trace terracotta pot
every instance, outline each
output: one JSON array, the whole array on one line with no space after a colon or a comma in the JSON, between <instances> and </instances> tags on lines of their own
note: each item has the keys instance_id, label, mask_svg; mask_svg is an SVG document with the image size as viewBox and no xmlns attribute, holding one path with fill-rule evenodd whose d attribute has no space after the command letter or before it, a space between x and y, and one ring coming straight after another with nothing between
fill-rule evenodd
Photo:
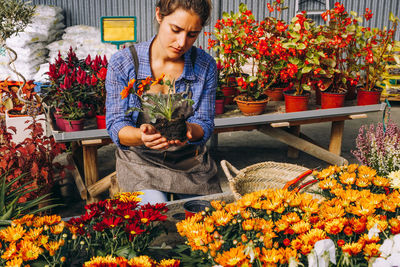
<instances>
[{"instance_id":1,"label":"terracotta pot","mask_svg":"<svg viewBox=\"0 0 400 267\"><path fill-rule=\"evenodd\" d=\"M265 110L267 104L269 100L269 98L267 98L263 100L254 101L250 101L244 100L244 96L237 96L235 99L236 102L243 115L249 116L258 115L262 114Z\"/></svg>"},{"instance_id":2,"label":"terracotta pot","mask_svg":"<svg viewBox=\"0 0 400 267\"><path fill-rule=\"evenodd\" d=\"M321 92L321 107L322 109L335 108L342 107L345 105L344 104L346 93L339 93L325 92Z\"/></svg>"},{"instance_id":3,"label":"terracotta pot","mask_svg":"<svg viewBox=\"0 0 400 267\"><path fill-rule=\"evenodd\" d=\"M97 128L100 129L106 129L106 120L105 115L96 115Z\"/></svg>"},{"instance_id":4,"label":"terracotta pot","mask_svg":"<svg viewBox=\"0 0 400 267\"><path fill-rule=\"evenodd\" d=\"M65 120L64 118L65 132L68 132L79 131L83 130L84 124L84 119L76 120Z\"/></svg>"},{"instance_id":5,"label":"terracotta pot","mask_svg":"<svg viewBox=\"0 0 400 267\"><path fill-rule=\"evenodd\" d=\"M369 91L358 88L357 93L357 105L366 105L379 104L382 91L382 90L373 91Z\"/></svg>"},{"instance_id":6,"label":"terracotta pot","mask_svg":"<svg viewBox=\"0 0 400 267\"><path fill-rule=\"evenodd\" d=\"M222 86L221 89L224 95L224 104L227 105L232 104L234 98L236 93L236 88L232 86Z\"/></svg>"},{"instance_id":7,"label":"terracotta pot","mask_svg":"<svg viewBox=\"0 0 400 267\"><path fill-rule=\"evenodd\" d=\"M184 203L183 207L185 211L185 218L188 218L199 212L204 211L208 206L208 208L212 206L211 205L209 201L203 200L191 200Z\"/></svg>"},{"instance_id":8,"label":"terracotta pot","mask_svg":"<svg viewBox=\"0 0 400 267\"><path fill-rule=\"evenodd\" d=\"M285 104L286 111L287 113L292 112L296 112L308 110L308 103L310 94L309 92L305 92L304 91L302 95L294 95L295 91L296 90L289 90L284 92Z\"/></svg>"},{"instance_id":9,"label":"terracotta pot","mask_svg":"<svg viewBox=\"0 0 400 267\"><path fill-rule=\"evenodd\" d=\"M223 114L224 112L224 108L225 104L224 103L224 99L217 99L215 102L215 113L216 115Z\"/></svg>"},{"instance_id":10,"label":"terracotta pot","mask_svg":"<svg viewBox=\"0 0 400 267\"><path fill-rule=\"evenodd\" d=\"M270 88L266 90L264 90L264 94L265 94L269 97L270 101L282 101L283 99L283 92L284 88L274 87L275 88Z\"/></svg>"}]
</instances>

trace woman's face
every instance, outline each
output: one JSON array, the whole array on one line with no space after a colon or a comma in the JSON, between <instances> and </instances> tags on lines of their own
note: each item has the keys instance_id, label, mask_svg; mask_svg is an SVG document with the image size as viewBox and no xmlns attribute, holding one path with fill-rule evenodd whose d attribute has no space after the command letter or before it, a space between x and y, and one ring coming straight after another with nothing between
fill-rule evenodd
<instances>
[{"instance_id":1,"label":"woman's face","mask_svg":"<svg viewBox=\"0 0 400 267\"><path fill-rule=\"evenodd\" d=\"M157 37L159 41L162 48L164 48L168 58L175 59L180 57L193 45L202 29L201 21L200 17L196 14L192 12L182 9L178 9L174 12L167 16L161 19L158 7L156 10L156 16L157 20L160 25L159 30Z\"/></svg>"}]
</instances>

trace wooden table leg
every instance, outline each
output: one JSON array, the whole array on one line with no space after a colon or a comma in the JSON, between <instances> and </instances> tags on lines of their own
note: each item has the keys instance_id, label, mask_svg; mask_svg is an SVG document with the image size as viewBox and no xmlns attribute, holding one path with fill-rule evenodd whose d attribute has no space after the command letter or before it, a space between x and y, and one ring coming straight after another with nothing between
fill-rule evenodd
<instances>
[{"instance_id":1,"label":"wooden table leg","mask_svg":"<svg viewBox=\"0 0 400 267\"><path fill-rule=\"evenodd\" d=\"M344 128L344 121L333 121L331 127L331 134L329 147L329 151L335 154L340 155L341 153L342 140Z\"/></svg>"},{"instance_id":2,"label":"wooden table leg","mask_svg":"<svg viewBox=\"0 0 400 267\"><path fill-rule=\"evenodd\" d=\"M288 146L288 149L287 154L288 158L290 158L294 159L298 158L299 154L299 150L291 146ZM296 126L290 126L288 129L288 133L289 131L292 135L299 136L300 134L300 125Z\"/></svg>"},{"instance_id":3,"label":"wooden table leg","mask_svg":"<svg viewBox=\"0 0 400 267\"><path fill-rule=\"evenodd\" d=\"M98 179L97 157L97 146L83 145L83 149L84 169L84 174L86 187L88 187L93 184L95 184ZM94 202L100 199L98 199L91 196L89 196L88 201L89 202Z\"/></svg>"}]
</instances>

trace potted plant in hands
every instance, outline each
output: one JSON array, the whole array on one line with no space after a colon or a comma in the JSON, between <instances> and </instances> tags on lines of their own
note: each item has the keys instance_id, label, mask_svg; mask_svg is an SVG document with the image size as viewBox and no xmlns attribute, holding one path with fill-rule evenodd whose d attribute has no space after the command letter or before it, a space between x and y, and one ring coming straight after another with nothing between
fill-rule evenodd
<instances>
[{"instance_id":1,"label":"potted plant in hands","mask_svg":"<svg viewBox=\"0 0 400 267\"><path fill-rule=\"evenodd\" d=\"M360 67L361 52L365 42L363 38L363 27L358 24L362 21L362 17L357 16L355 12L348 13L344 8L343 4L335 3L335 7L323 13L322 17L326 22L330 18L327 24L318 27L318 37L321 40L320 47L326 56L320 60L321 68L325 71L319 74L320 80L315 82L317 92L320 91L320 98L317 104L321 104L321 108L333 108L343 106L346 94L351 99L354 95L355 89L360 77L359 73ZM367 12L364 16L369 19Z\"/></svg>"},{"instance_id":2,"label":"potted plant in hands","mask_svg":"<svg viewBox=\"0 0 400 267\"><path fill-rule=\"evenodd\" d=\"M187 125L185 116L181 113L182 109L187 107L188 104L190 109L193 104L193 99L185 98L183 94L175 93L174 86L174 81L166 79L164 81L165 76L164 74L154 80L149 76L138 85L138 90L135 92L134 85L136 80L132 79L125 88L121 91L121 98L124 99L131 93L135 94L141 101L141 108L134 107L127 110L127 115L128 114L134 111L140 111L147 115L151 120L152 125L159 131L161 135L167 138L167 140L178 140L182 142L187 140ZM166 85L168 88L168 93L164 94L158 93L159 94L146 93L152 85Z\"/></svg>"},{"instance_id":3,"label":"potted plant in hands","mask_svg":"<svg viewBox=\"0 0 400 267\"><path fill-rule=\"evenodd\" d=\"M380 82L382 74L385 72L385 54L390 53L393 47L394 37L399 21L399 18L394 16L391 11L389 17L390 23L390 27L382 30L375 28L371 29L367 28L363 29L366 42L362 52L363 60L362 66L361 68L364 73L361 83L362 85L362 90L360 87L357 93L357 101L358 105L363 105L378 104L380 101L380 97L382 90L375 85ZM367 14L371 17L371 13Z\"/></svg>"}]
</instances>

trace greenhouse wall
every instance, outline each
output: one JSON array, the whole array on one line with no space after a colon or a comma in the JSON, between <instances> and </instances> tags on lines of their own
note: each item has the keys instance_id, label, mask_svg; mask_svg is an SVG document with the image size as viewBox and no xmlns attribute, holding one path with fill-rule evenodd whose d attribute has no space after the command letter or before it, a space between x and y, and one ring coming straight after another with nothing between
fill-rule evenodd
<instances>
[{"instance_id":1,"label":"greenhouse wall","mask_svg":"<svg viewBox=\"0 0 400 267\"><path fill-rule=\"evenodd\" d=\"M137 20L137 41L141 42L148 39L155 34L154 22L154 8L157 0L30 0L34 4L40 4L60 6L64 11L66 27L81 24L99 27L101 16L136 16ZM360 14L364 14L365 8L370 8L374 14L373 19L366 24L368 26L381 28L388 24L389 12L393 12L396 16L400 16L400 0L338 0L349 10L355 11ZM205 27L205 31L211 31L217 19L221 17L223 12L237 11L238 7L241 2L246 3L258 19L260 19L270 14L265 5L273 0L212 0L214 8L210 24ZM310 10L320 9L325 6L325 1L315 0L299 0L301 4L301 9ZM295 6L296 0L286 0L285 2L290 9L283 11L283 19L289 21L295 14ZM197 46L207 47L207 40L202 34L197 42ZM319 24L323 22L318 15L313 15ZM399 40L400 34L399 29L396 34L396 40ZM336 1L331 0L329 4L331 8ZM272 13L273 17L278 14Z\"/></svg>"}]
</instances>

